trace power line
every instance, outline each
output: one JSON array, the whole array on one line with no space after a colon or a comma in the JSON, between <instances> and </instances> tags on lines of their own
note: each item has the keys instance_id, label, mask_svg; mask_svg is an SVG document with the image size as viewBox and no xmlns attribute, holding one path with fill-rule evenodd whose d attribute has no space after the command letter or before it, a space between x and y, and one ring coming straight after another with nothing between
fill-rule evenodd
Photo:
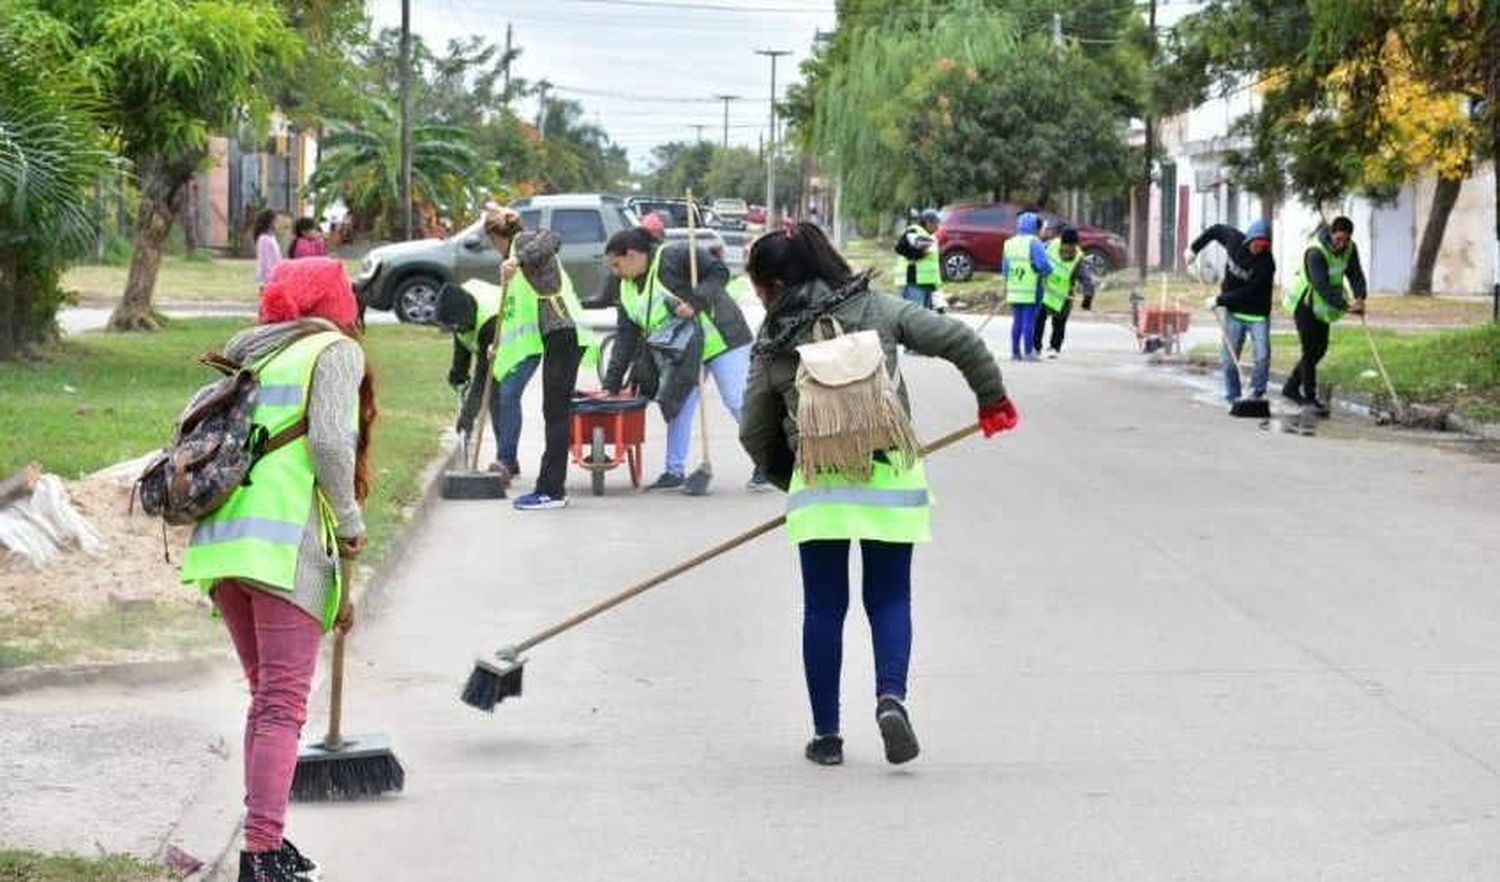
<instances>
[{"instance_id":1,"label":"power line","mask_svg":"<svg viewBox=\"0 0 1500 882\"><path fill-rule=\"evenodd\" d=\"M674 2L674 0L557 0L560 2L674 10L689 10L737 13L780 12L795 13L799 12L818 13L837 12L836 8L804 4L797 6L728 6L698 2Z\"/></svg>"}]
</instances>

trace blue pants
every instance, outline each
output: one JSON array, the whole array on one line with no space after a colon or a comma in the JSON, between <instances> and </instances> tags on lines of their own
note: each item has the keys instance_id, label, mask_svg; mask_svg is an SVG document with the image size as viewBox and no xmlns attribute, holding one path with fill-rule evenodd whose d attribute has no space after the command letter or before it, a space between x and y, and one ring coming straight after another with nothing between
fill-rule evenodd
<instances>
[{"instance_id":1,"label":"blue pants","mask_svg":"<svg viewBox=\"0 0 1500 882\"><path fill-rule=\"evenodd\" d=\"M839 703L843 625L849 602L849 540L814 540L798 544L804 591L803 646L804 668L816 735L830 735L839 733ZM863 602L871 627L875 660L876 695L905 699L912 638L911 607L911 568L913 544L861 540Z\"/></svg>"},{"instance_id":2,"label":"blue pants","mask_svg":"<svg viewBox=\"0 0 1500 882\"><path fill-rule=\"evenodd\" d=\"M519 473L518 448L519 439L522 429L522 395L541 361L540 354L521 360L499 384L498 393L498 412L496 419L497 460L514 473Z\"/></svg>"},{"instance_id":3,"label":"blue pants","mask_svg":"<svg viewBox=\"0 0 1500 882\"><path fill-rule=\"evenodd\" d=\"M1012 312L1011 341L1013 358L1030 357L1035 355L1034 341L1038 311L1040 307L1038 303L1012 304Z\"/></svg>"},{"instance_id":4,"label":"blue pants","mask_svg":"<svg viewBox=\"0 0 1500 882\"><path fill-rule=\"evenodd\" d=\"M1235 360L1242 351L1245 337L1250 336L1254 358L1254 365L1251 378L1251 394L1260 398L1266 394L1270 369L1271 348L1270 341L1270 322L1266 320L1251 322L1244 321L1231 314L1226 314L1224 320L1224 329L1228 344L1233 349L1234 358L1227 347L1221 354L1226 399L1232 403L1241 397L1241 378Z\"/></svg>"},{"instance_id":5,"label":"blue pants","mask_svg":"<svg viewBox=\"0 0 1500 882\"><path fill-rule=\"evenodd\" d=\"M932 295L934 290L933 286L917 285L908 285L903 287L902 292L903 299L913 302L926 309L932 309Z\"/></svg>"},{"instance_id":6,"label":"blue pants","mask_svg":"<svg viewBox=\"0 0 1500 882\"><path fill-rule=\"evenodd\" d=\"M723 352L706 363L707 373L712 377L725 404L737 426L740 419L750 362L751 343ZM680 476L685 475L685 465L692 446L694 421L697 415L699 389L695 387L687 397L677 417L669 423L665 471Z\"/></svg>"}]
</instances>

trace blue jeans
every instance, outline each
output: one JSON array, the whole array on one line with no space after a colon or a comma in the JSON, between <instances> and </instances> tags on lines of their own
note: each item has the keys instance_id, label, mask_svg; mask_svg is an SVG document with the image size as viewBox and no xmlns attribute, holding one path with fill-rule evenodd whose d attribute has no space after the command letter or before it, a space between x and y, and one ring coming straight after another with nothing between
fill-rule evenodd
<instances>
[{"instance_id":1,"label":"blue jeans","mask_svg":"<svg viewBox=\"0 0 1500 882\"><path fill-rule=\"evenodd\" d=\"M1228 345L1221 354L1226 399L1232 403L1242 397L1241 378L1235 360L1242 351L1246 335L1250 337L1254 358L1251 382L1252 396L1261 397L1266 394L1270 369L1270 320L1248 322L1226 313L1224 321L1224 330Z\"/></svg>"},{"instance_id":2,"label":"blue jeans","mask_svg":"<svg viewBox=\"0 0 1500 882\"><path fill-rule=\"evenodd\" d=\"M737 426L740 420L750 361L751 343L723 352L706 363L707 374L711 375L725 404ZM669 425L665 470L669 473L680 476L685 474L686 461L691 451L694 420L697 416L699 389L695 387L688 395L678 415Z\"/></svg>"},{"instance_id":3,"label":"blue jeans","mask_svg":"<svg viewBox=\"0 0 1500 882\"><path fill-rule=\"evenodd\" d=\"M1034 340L1038 311L1041 305L1035 302L1028 304L1011 304L1012 311L1011 342L1013 358L1031 357L1035 355Z\"/></svg>"},{"instance_id":4,"label":"blue jeans","mask_svg":"<svg viewBox=\"0 0 1500 882\"><path fill-rule=\"evenodd\" d=\"M902 294L903 299L910 301L926 309L932 309L932 293L934 289L932 286L918 285L908 285L903 287Z\"/></svg>"},{"instance_id":5,"label":"blue jeans","mask_svg":"<svg viewBox=\"0 0 1500 882\"><path fill-rule=\"evenodd\" d=\"M541 361L540 354L529 357L518 363L499 385L498 394L499 410L496 427L497 449L497 460L513 472L519 472L518 449L519 438L522 430L522 395Z\"/></svg>"},{"instance_id":6,"label":"blue jeans","mask_svg":"<svg viewBox=\"0 0 1500 882\"><path fill-rule=\"evenodd\" d=\"M830 735L839 733L839 703L843 626L849 603L849 540L815 540L798 544L804 592L803 655L805 674L816 735ZM876 697L892 696L905 700L912 639L911 604L911 568L913 544L861 540L863 602L871 629L876 671Z\"/></svg>"}]
</instances>

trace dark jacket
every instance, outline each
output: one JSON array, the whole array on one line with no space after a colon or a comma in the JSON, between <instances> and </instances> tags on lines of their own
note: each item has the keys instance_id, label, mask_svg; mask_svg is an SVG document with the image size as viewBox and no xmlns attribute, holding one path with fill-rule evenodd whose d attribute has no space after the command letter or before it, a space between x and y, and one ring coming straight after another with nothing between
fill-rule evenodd
<instances>
[{"instance_id":1,"label":"dark jacket","mask_svg":"<svg viewBox=\"0 0 1500 882\"><path fill-rule=\"evenodd\" d=\"M742 312L728 292L729 272L726 265L705 248L698 248L698 287L692 289L688 246L685 241L665 244L661 259L659 282L672 294L667 303L669 310L674 309L679 302L685 301L700 313L706 311L730 350L752 343L754 337ZM617 390L622 384L627 370L636 358L642 345L643 331L630 319L621 305L618 309L617 330L610 361L603 382L604 389Z\"/></svg>"},{"instance_id":2,"label":"dark jacket","mask_svg":"<svg viewBox=\"0 0 1500 882\"><path fill-rule=\"evenodd\" d=\"M1333 286L1330 281L1327 262L1322 252L1310 246L1304 253L1304 266L1307 279L1329 305L1339 310L1348 310L1349 304L1342 286ZM1346 247L1352 252L1343 277L1356 299L1363 300L1367 297L1367 282L1363 272L1358 250L1352 239ZM1331 230L1323 226L1316 235L1324 247L1332 251Z\"/></svg>"},{"instance_id":3,"label":"dark jacket","mask_svg":"<svg viewBox=\"0 0 1500 882\"><path fill-rule=\"evenodd\" d=\"M784 490L788 487L796 463L798 394L794 383L799 361L796 346L812 341L812 321L825 314L837 318L846 333L869 329L880 333L887 367L897 378L898 348L903 345L920 354L944 358L960 369L981 406L997 402L1007 396L999 368L983 340L966 324L869 288L868 275L860 275L836 292L819 280L788 292L770 309L756 341L740 425L740 440L745 450L770 481ZM910 410L904 381L898 388L903 404Z\"/></svg>"},{"instance_id":4,"label":"dark jacket","mask_svg":"<svg viewBox=\"0 0 1500 882\"><path fill-rule=\"evenodd\" d=\"M1210 242L1219 242L1228 254L1220 293L1215 303L1233 313L1261 317L1270 316L1275 275L1275 261L1269 249L1259 255L1252 254L1248 246L1248 238L1239 230L1229 225L1215 224L1206 229L1190 246L1194 253L1200 252Z\"/></svg>"}]
</instances>

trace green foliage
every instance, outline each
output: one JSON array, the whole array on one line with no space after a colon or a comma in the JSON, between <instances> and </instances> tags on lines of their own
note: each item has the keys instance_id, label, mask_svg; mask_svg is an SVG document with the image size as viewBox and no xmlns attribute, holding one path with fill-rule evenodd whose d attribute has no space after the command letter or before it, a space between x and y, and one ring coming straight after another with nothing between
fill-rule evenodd
<instances>
[{"instance_id":1,"label":"green foliage","mask_svg":"<svg viewBox=\"0 0 1500 882\"><path fill-rule=\"evenodd\" d=\"M673 142L661 145L652 150L656 168L642 180L643 193L680 199L690 188L697 199L739 198L758 205L765 200L766 166L764 158L755 151L739 147L726 148L707 142ZM795 162L783 156L777 162L777 199L779 206L796 203L801 187L801 170Z\"/></svg>"},{"instance_id":2,"label":"green foliage","mask_svg":"<svg viewBox=\"0 0 1500 882\"><path fill-rule=\"evenodd\" d=\"M19 882L157 882L168 877L165 868L149 864L127 856L113 856L98 858L48 855L14 850L0 851L0 880L15 880Z\"/></svg>"},{"instance_id":3,"label":"green foliage","mask_svg":"<svg viewBox=\"0 0 1500 882\"><path fill-rule=\"evenodd\" d=\"M88 188L110 168L111 156L102 143L87 86L73 61L74 48L64 27L29 0L0 0L0 358L8 358L53 335L55 312L67 297L58 285L63 268L92 244L98 231L88 203Z\"/></svg>"},{"instance_id":4,"label":"green foliage","mask_svg":"<svg viewBox=\"0 0 1500 882\"><path fill-rule=\"evenodd\" d=\"M308 183L308 191L316 201L318 210L340 197L356 215L375 220L385 231L392 231L399 220L401 204L400 175L400 123L398 111L389 102L370 100L360 121L334 123L321 142L319 164ZM486 196L482 184L493 177L471 145L469 129L442 123L423 123L412 126L412 176L414 204L431 206L440 217L468 219Z\"/></svg>"}]
</instances>

